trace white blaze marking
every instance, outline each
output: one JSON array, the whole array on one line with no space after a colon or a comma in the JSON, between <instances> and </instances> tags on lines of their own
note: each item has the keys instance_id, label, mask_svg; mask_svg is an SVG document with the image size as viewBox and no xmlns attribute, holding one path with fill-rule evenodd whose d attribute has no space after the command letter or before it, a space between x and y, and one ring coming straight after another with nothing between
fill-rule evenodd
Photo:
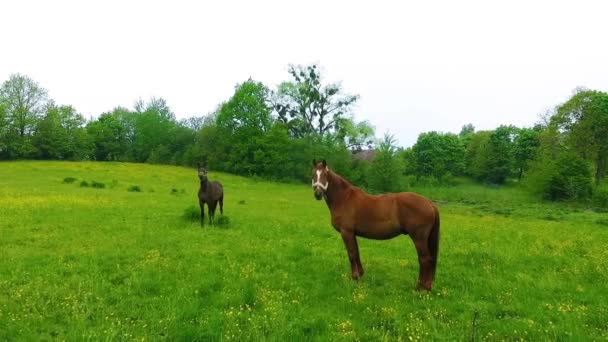
<instances>
[{"instance_id":1,"label":"white blaze marking","mask_svg":"<svg viewBox=\"0 0 608 342\"><path fill-rule=\"evenodd\" d=\"M313 188L317 186L324 190L325 191L326 191L328 186L328 182L327 181L324 185L320 182L321 170L317 170L316 172L317 176L316 183L313 179L312 184L312 186Z\"/></svg>"}]
</instances>

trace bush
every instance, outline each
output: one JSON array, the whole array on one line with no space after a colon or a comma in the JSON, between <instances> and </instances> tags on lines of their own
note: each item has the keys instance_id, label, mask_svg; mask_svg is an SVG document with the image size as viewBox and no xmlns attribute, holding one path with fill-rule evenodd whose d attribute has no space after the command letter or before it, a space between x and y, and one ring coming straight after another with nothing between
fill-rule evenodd
<instances>
[{"instance_id":1,"label":"bush","mask_svg":"<svg viewBox=\"0 0 608 342\"><path fill-rule=\"evenodd\" d=\"M591 196L592 188L592 182L591 171L588 163L576 155L569 153L564 153L556 159L558 160L546 160L537 162L528 182L533 191L552 201L565 200L574 200L587 199Z\"/></svg>"},{"instance_id":2,"label":"bush","mask_svg":"<svg viewBox=\"0 0 608 342\"><path fill-rule=\"evenodd\" d=\"M64 177L63 183L70 184L75 182L76 180L76 178L72 177L66 177L65 179Z\"/></svg>"},{"instance_id":3,"label":"bush","mask_svg":"<svg viewBox=\"0 0 608 342\"><path fill-rule=\"evenodd\" d=\"M81 180L80 186L83 187L88 187L90 186L88 182L84 180L82 182Z\"/></svg>"},{"instance_id":4,"label":"bush","mask_svg":"<svg viewBox=\"0 0 608 342\"><path fill-rule=\"evenodd\" d=\"M127 190L127 191L132 192L140 192L143 190L137 185L134 185L130 186Z\"/></svg>"},{"instance_id":5,"label":"bush","mask_svg":"<svg viewBox=\"0 0 608 342\"><path fill-rule=\"evenodd\" d=\"M101 189L105 188L105 184L100 182L94 181L92 181L91 185L93 188L97 188Z\"/></svg>"},{"instance_id":6,"label":"bush","mask_svg":"<svg viewBox=\"0 0 608 342\"><path fill-rule=\"evenodd\" d=\"M193 205L191 205L185 209L182 215L183 219L189 222L199 222L200 220L200 208L197 207Z\"/></svg>"}]
</instances>

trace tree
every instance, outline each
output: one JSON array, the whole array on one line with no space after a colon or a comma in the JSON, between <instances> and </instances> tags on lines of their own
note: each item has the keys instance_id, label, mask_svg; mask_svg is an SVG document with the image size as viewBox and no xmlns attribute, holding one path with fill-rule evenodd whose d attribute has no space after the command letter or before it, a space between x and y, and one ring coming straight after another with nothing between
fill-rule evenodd
<instances>
[{"instance_id":1,"label":"tree","mask_svg":"<svg viewBox=\"0 0 608 342\"><path fill-rule=\"evenodd\" d=\"M539 130L530 128L523 128L518 130L514 143L514 161L517 171L519 181L521 181L523 173L529 169L529 163L535 156L540 144Z\"/></svg>"},{"instance_id":2,"label":"tree","mask_svg":"<svg viewBox=\"0 0 608 342\"><path fill-rule=\"evenodd\" d=\"M606 177L606 172L608 161L608 93L591 90L578 89L574 95L566 102L557 108L557 112L552 118L552 124L556 125L559 129L567 135L567 143L581 156L586 159L592 160L595 164L595 181L598 185L602 179Z\"/></svg>"},{"instance_id":3,"label":"tree","mask_svg":"<svg viewBox=\"0 0 608 342\"><path fill-rule=\"evenodd\" d=\"M352 118L345 118L341 120L335 135L338 143L344 143L346 148L354 152L362 151L363 147L371 148L374 141L374 128L368 121L363 121L356 123Z\"/></svg>"},{"instance_id":4,"label":"tree","mask_svg":"<svg viewBox=\"0 0 608 342\"><path fill-rule=\"evenodd\" d=\"M417 177L426 176L434 177L440 180L448 173L455 174L460 174L464 172L465 162L465 149L460 137L450 133L444 134L436 132L429 132L420 134L415 145L412 148L413 158L415 162L414 173Z\"/></svg>"},{"instance_id":5,"label":"tree","mask_svg":"<svg viewBox=\"0 0 608 342\"><path fill-rule=\"evenodd\" d=\"M393 136L386 133L383 138L379 146L376 154L369 169L369 186L372 191L381 192L396 192L403 191L402 187L403 165L400 158L398 158L397 153L396 141Z\"/></svg>"},{"instance_id":6,"label":"tree","mask_svg":"<svg viewBox=\"0 0 608 342\"><path fill-rule=\"evenodd\" d=\"M511 126L501 126L492 131L482 131L475 133L472 137L467 149L467 153L468 173L481 181L497 184L503 184L511 173L513 168L514 140L516 128Z\"/></svg>"},{"instance_id":7,"label":"tree","mask_svg":"<svg viewBox=\"0 0 608 342\"><path fill-rule=\"evenodd\" d=\"M206 147L212 149L221 156L224 170L241 174L249 175L258 173L258 166L255 162L254 152L257 150L260 137L270 130L274 120L271 115L271 109L267 101L269 92L266 86L250 79L235 87L235 92L231 98L220 106L215 118L215 123L217 127L217 133L221 139L214 145Z\"/></svg>"},{"instance_id":8,"label":"tree","mask_svg":"<svg viewBox=\"0 0 608 342\"><path fill-rule=\"evenodd\" d=\"M464 137L472 135L474 132L475 134L475 127L471 124L470 123L468 124L463 126L459 134L460 137Z\"/></svg>"},{"instance_id":9,"label":"tree","mask_svg":"<svg viewBox=\"0 0 608 342\"><path fill-rule=\"evenodd\" d=\"M170 134L174 129L176 125L175 116L164 99L152 97L147 103L141 100L135 103L135 112L133 113L134 135L132 150L135 161L140 162L147 162L154 150L156 152L150 162L159 163L169 163L173 154L167 148L170 144Z\"/></svg>"},{"instance_id":10,"label":"tree","mask_svg":"<svg viewBox=\"0 0 608 342\"><path fill-rule=\"evenodd\" d=\"M24 75L18 74L13 74L4 82L0 88L0 100L3 104L6 118L6 149L9 158L32 156L35 151L31 141L31 136L38 121L44 111L47 101L47 91L30 78Z\"/></svg>"},{"instance_id":11,"label":"tree","mask_svg":"<svg viewBox=\"0 0 608 342\"><path fill-rule=\"evenodd\" d=\"M58 106L50 104L44 117L38 123L33 138L34 145L37 149L39 157L43 159L67 159L76 160L86 158L90 153L90 147L87 133L84 128L85 120L72 106Z\"/></svg>"},{"instance_id":12,"label":"tree","mask_svg":"<svg viewBox=\"0 0 608 342\"><path fill-rule=\"evenodd\" d=\"M271 109L267 102L269 91L267 87L260 82L256 82L250 79L245 82L236 86L234 95L225 103L221 105L216 120L218 127L226 130L231 134L242 135L243 138L249 134L258 134L269 130L273 122L271 114Z\"/></svg>"},{"instance_id":13,"label":"tree","mask_svg":"<svg viewBox=\"0 0 608 342\"><path fill-rule=\"evenodd\" d=\"M355 95L342 94L342 87L338 84L321 85L321 74L318 66L313 64L308 67L289 65L289 72L293 78L293 82L285 82L280 85L273 101L273 106L278 115L278 119L286 124L292 136L300 138L310 134L316 134L322 137L335 132L344 118L348 118L352 108L359 97Z\"/></svg>"},{"instance_id":14,"label":"tree","mask_svg":"<svg viewBox=\"0 0 608 342\"><path fill-rule=\"evenodd\" d=\"M98 119L87 124L87 131L93 142L94 146L94 156L96 160L105 161L131 161L132 149L135 131L133 114L127 108L117 107L111 112L100 115Z\"/></svg>"},{"instance_id":15,"label":"tree","mask_svg":"<svg viewBox=\"0 0 608 342\"><path fill-rule=\"evenodd\" d=\"M7 153L7 145L8 125L6 111L6 106L0 97L0 159L6 158L5 154Z\"/></svg>"}]
</instances>

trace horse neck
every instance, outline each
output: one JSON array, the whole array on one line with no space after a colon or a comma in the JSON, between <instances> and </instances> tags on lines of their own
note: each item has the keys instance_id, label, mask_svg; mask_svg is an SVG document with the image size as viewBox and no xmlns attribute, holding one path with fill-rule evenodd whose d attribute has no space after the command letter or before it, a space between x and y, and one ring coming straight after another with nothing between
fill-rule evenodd
<instances>
[{"instance_id":1,"label":"horse neck","mask_svg":"<svg viewBox=\"0 0 608 342\"><path fill-rule=\"evenodd\" d=\"M327 205L331 208L332 204L344 201L347 197L349 193L352 189L352 185L347 181L337 174L330 170L328 174L328 187L325 198Z\"/></svg>"},{"instance_id":2,"label":"horse neck","mask_svg":"<svg viewBox=\"0 0 608 342\"><path fill-rule=\"evenodd\" d=\"M207 192L207 191L210 187L208 186L209 184L208 178L207 180L201 181L200 180L200 185L201 189L203 192Z\"/></svg>"}]
</instances>

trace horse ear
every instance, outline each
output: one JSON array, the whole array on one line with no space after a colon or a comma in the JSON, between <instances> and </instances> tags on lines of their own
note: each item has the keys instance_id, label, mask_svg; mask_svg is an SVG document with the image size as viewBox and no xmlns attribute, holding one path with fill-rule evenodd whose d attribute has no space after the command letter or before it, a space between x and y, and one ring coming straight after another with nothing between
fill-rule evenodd
<instances>
[{"instance_id":1,"label":"horse ear","mask_svg":"<svg viewBox=\"0 0 608 342\"><path fill-rule=\"evenodd\" d=\"M324 160L323 158L322 163L323 167L326 167L327 165L325 158Z\"/></svg>"},{"instance_id":2,"label":"horse ear","mask_svg":"<svg viewBox=\"0 0 608 342\"><path fill-rule=\"evenodd\" d=\"M313 158L312 161L312 165L315 166L316 166L317 162L315 158Z\"/></svg>"}]
</instances>

